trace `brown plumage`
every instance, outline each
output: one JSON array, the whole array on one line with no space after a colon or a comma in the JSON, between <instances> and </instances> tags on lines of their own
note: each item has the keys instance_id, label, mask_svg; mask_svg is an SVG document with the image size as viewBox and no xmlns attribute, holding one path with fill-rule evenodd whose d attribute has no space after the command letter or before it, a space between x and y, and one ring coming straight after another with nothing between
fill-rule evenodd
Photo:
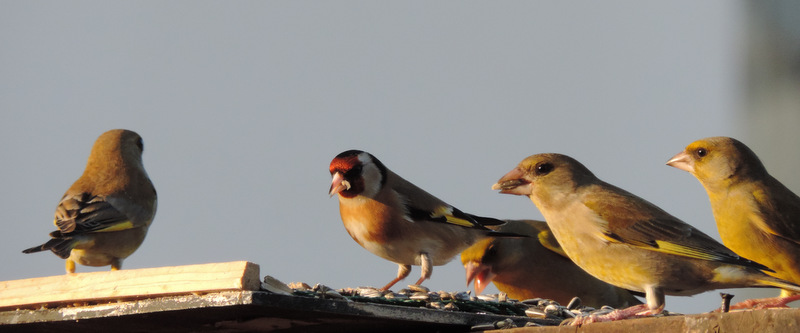
<instances>
[{"instance_id":1,"label":"brown plumage","mask_svg":"<svg viewBox=\"0 0 800 333\"><path fill-rule=\"evenodd\" d=\"M143 147L141 138L137 133L126 130L112 130L102 134L96 141L91 151L84 173L66 192L56 208L54 223L58 229L49 235L53 238L42 245L23 250L28 253L50 250L66 261L66 273L74 273L76 263L88 266L102 266L111 265L112 270L120 269L123 260L133 253L141 244L153 219L156 209L156 192L144 169L141 158Z\"/></svg>"},{"instance_id":2,"label":"brown plumage","mask_svg":"<svg viewBox=\"0 0 800 333\"><path fill-rule=\"evenodd\" d=\"M494 230L531 236L526 238L488 238L480 241L461 253L461 259L467 273L467 284L474 280L476 293L480 293L491 282L501 291L507 293L509 297L521 300L540 297L554 300L565 305L575 296L581 297L581 304L598 308L606 304L617 309L642 303L628 291L603 282L589 274L572 262L563 251L545 222L532 220L507 220L506 224Z\"/></svg>"},{"instance_id":3,"label":"brown plumage","mask_svg":"<svg viewBox=\"0 0 800 333\"><path fill-rule=\"evenodd\" d=\"M489 230L485 225L503 224L499 220L467 214L451 206L402 178L385 167L379 160L369 153L357 150L350 150L337 155L332 161L329 168L332 178L329 195L338 195L341 218L348 233L360 245L374 254L399 265L398 276L381 289L387 290L410 273L411 264L421 266L422 274L416 285L431 277L433 266L445 264L461 251L478 240L488 236L513 236Z\"/></svg>"}]
</instances>

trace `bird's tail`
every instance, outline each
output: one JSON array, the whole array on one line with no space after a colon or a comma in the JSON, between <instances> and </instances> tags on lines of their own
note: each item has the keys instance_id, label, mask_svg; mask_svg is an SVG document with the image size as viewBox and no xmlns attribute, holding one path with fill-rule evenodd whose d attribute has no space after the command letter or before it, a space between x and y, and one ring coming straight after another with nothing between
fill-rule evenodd
<instances>
[{"instance_id":1,"label":"bird's tail","mask_svg":"<svg viewBox=\"0 0 800 333\"><path fill-rule=\"evenodd\" d=\"M523 237L527 238L531 236L528 235L520 234L512 232L505 232L493 230L500 226L507 224L507 221L497 219L489 217L477 216L478 215L467 214L481 224L483 226L490 226L494 228L485 228L490 230L487 235L493 237Z\"/></svg>"},{"instance_id":2,"label":"bird's tail","mask_svg":"<svg viewBox=\"0 0 800 333\"><path fill-rule=\"evenodd\" d=\"M22 252L27 254L29 253L33 253L42 251L46 250L45 245L47 244L43 244L41 245L36 246L23 250Z\"/></svg>"},{"instance_id":3,"label":"bird's tail","mask_svg":"<svg viewBox=\"0 0 800 333\"><path fill-rule=\"evenodd\" d=\"M77 245L78 241L72 237L65 236L58 231L54 231L49 236L54 237L44 244L26 249L21 252L26 253L32 253L50 250L62 259L67 259L70 255L71 250Z\"/></svg>"},{"instance_id":4,"label":"bird's tail","mask_svg":"<svg viewBox=\"0 0 800 333\"><path fill-rule=\"evenodd\" d=\"M777 278L764 274L764 276L757 278L756 282L765 287L776 287L784 290L788 290L796 293L800 293L800 285L781 279Z\"/></svg>"},{"instance_id":5,"label":"bird's tail","mask_svg":"<svg viewBox=\"0 0 800 333\"><path fill-rule=\"evenodd\" d=\"M507 222L499 219L489 217L479 216L471 214L466 214L471 217L479 223L484 226L497 226L502 225L506 223Z\"/></svg>"},{"instance_id":6,"label":"bird's tail","mask_svg":"<svg viewBox=\"0 0 800 333\"><path fill-rule=\"evenodd\" d=\"M529 235L519 234L511 232L504 232L492 231L494 230L487 232L487 236L494 237L522 237L527 238L531 237Z\"/></svg>"}]
</instances>

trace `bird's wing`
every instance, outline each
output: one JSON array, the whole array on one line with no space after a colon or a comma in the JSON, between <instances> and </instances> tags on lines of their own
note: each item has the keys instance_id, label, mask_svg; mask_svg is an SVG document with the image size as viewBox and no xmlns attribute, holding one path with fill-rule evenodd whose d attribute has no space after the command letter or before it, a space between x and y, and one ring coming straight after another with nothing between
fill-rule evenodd
<instances>
[{"instance_id":1,"label":"bird's wing","mask_svg":"<svg viewBox=\"0 0 800 333\"><path fill-rule=\"evenodd\" d=\"M757 227L765 232L775 235L800 245L800 198L780 183L773 179L774 183L767 185L775 191L769 194L760 187L749 191L754 199L754 212L750 218Z\"/></svg>"},{"instance_id":2,"label":"bird's wing","mask_svg":"<svg viewBox=\"0 0 800 333\"><path fill-rule=\"evenodd\" d=\"M602 232L602 237L608 241L621 243L649 250L696 259L714 261L750 267L768 271L768 267L740 257L709 236L674 217L652 204L627 192L610 192L603 196L602 200L588 200L583 203L596 214L596 220Z\"/></svg>"},{"instance_id":3,"label":"bird's wing","mask_svg":"<svg viewBox=\"0 0 800 333\"><path fill-rule=\"evenodd\" d=\"M392 174L391 177L394 183L385 185L393 189L397 196L403 204L406 212L407 221L427 221L445 223L470 228L475 228L489 230L484 225L477 220L475 216L465 213L458 209L446 203L413 184L403 179L396 174ZM498 224L502 224L502 221L496 220Z\"/></svg>"},{"instance_id":4,"label":"bird's wing","mask_svg":"<svg viewBox=\"0 0 800 333\"><path fill-rule=\"evenodd\" d=\"M566 258L569 258L560 245L553 234L549 229L544 229L546 230L542 230L537 234L538 240L545 248Z\"/></svg>"},{"instance_id":5,"label":"bird's wing","mask_svg":"<svg viewBox=\"0 0 800 333\"><path fill-rule=\"evenodd\" d=\"M445 204L437 206L432 209L427 209L408 203L406 205L406 210L408 213L408 217L413 221L417 221L422 220L450 224L463 227L483 229L488 231L489 229L477 221L475 217L469 214L467 214L456 208Z\"/></svg>"},{"instance_id":6,"label":"bird's wing","mask_svg":"<svg viewBox=\"0 0 800 333\"><path fill-rule=\"evenodd\" d=\"M73 233L104 232L116 231L129 229L135 227L134 224L127 215L123 213L103 197L93 196L87 193L80 193L72 195L68 194L63 197L56 210L55 219L54 223L62 234Z\"/></svg>"}]
</instances>

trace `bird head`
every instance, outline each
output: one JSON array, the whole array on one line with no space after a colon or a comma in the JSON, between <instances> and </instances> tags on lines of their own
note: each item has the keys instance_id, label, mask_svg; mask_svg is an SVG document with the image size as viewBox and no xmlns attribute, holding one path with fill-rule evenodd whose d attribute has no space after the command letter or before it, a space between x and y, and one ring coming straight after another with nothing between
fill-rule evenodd
<instances>
[{"instance_id":1,"label":"bird head","mask_svg":"<svg viewBox=\"0 0 800 333\"><path fill-rule=\"evenodd\" d=\"M338 195L345 198L352 198L359 195L370 197L378 193L385 183L387 170L382 163L369 153L358 150L348 150L337 155L331 162L329 168L332 179L331 185L329 191L330 196Z\"/></svg>"},{"instance_id":2,"label":"bird head","mask_svg":"<svg viewBox=\"0 0 800 333\"><path fill-rule=\"evenodd\" d=\"M546 201L558 193L568 193L573 191L576 187L593 182L596 178L585 166L568 156L559 154L550 153L533 155L526 158L493 185L491 189L498 190L503 194L524 195L528 196L535 202L540 201L536 198Z\"/></svg>"},{"instance_id":3,"label":"bird head","mask_svg":"<svg viewBox=\"0 0 800 333\"><path fill-rule=\"evenodd\" d=\"M129 130L119 129L114 129L106 132L100 135L95 142L92 148L84 171L83 176L98 179L95 183L94 191L103 191L99 188L113 186L114 182L113 179L121 179L127 177L135 177L134 182L150 182L146 177L146 173L142 161L143 145L142 138L135 132ZM136 175L144 175L144 178L140 178Z\"/></svg>"},{"instance_id":4,"label":"bird head","mask_svg":"<svg viewBox=\"0 0 800 333\"><path fill-rule=\"evenodd\" d=\"M697 177L704 186L713 186L717 184L722 184L734 181L741 177L762 175L767 173L764 166L752 150L738 140L727 137L712 137L695 141L690 144L681 152L672 157L666 164L673 167L689 172Z\"/></svg>"},{"instance_id":5,"label":"bird head","mask_svg":"<svg viewBox=\"0 0 800 333\"><path fill-rule=\"evenodd\" d=\"M474 281L474 287L476 294L481 294L484 289L492 282L496 275L493 270L493 264L497 259L497 249L495 245L496 238L488 238L476 243L472 246L461 253L461 260L466 272L466 278L467 286Z\"/></svg>"}]
</instances>

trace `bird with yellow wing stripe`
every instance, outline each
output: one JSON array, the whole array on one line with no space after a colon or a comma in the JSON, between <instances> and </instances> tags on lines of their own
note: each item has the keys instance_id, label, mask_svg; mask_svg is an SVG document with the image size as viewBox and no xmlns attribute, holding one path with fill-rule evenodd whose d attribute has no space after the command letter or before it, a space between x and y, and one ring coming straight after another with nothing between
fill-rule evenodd
<instances>
[{"instance_id":1,"label":"bird with yellow wing stripe","mask_svg":"<svg viewBox=\"0 0 800 333\"><path fill-rule=\"evenodd\" d=\"M431 277L433 266L445 264L464 249L475 242L488 236L515 236L519 235L492 231L485 225L501 225L504 221L467 214L437 198L395 174L371 154L358 150L348 150L337 155L331 162L329 168L332 179L329 196L338 195L341 218L348 233L360 245L374 254L399 265L397 277L381 288L386 291L399 281L408 276L412 265L421 266L421 276L416 285Z\"/></svg>"},{"instance_id":2,"label":"bird with yellow wing stripe","mask_svg":"<svg viewBox=\"0 0 800 333\"><path fill-rule=\"evenodd\" d=\"M710 137L693 142L667 162L668 165L687 171L695 176L707 191L720 236L723 244L738 254L757 261L775 271L767 274L796 283L800 283L800 197L771 175L756 154L741 141L728 137ZM783 290L781 296L785 297L798 294L791 290ZM779 304L800 297L796 296L791 298L774 299ZM768 303L767 299L759 303Z\"/></svg>"},{"instance_id":3,"label":"bird with yellow wing stripe","mask_svg":"<svg viewBox=\"0 0 800 333\"><path fill-rule=\"evenodd\" d=\"M133 253L142 244L156 211L156 192L144 169L142 161L143 144L140 136L133 131L117 129L103 133L96 141L91 151L84 173L66 192L56 208L54 223L58 229L49 234L52 239L41 245L24 250L23 254L50 250L62 259L66 259L66 273L74 273L76 263L87 266L102 266L111 265L112 270L120 269L123 260Z\"/></svg>"},{"instance_id":4,"label":"bird with yellow wing stripe","mask_svg":"<svg viewBox=\"0 0 800 333\"><path fill-rule=\"evenodd\" d=\"M461 259L466 271L468 285L474 280L475 291L479 295L489 283L494 283L498 290L506 293L509 297L520 300L535 298L551 299L565 305L575 296L581 298L581 304L597 308L606 305L618 308L641 304L640 300L627 290L613 286L594 277L573 263L563 251L545 222L532 220L506 220L507 223L494 230L525 235L530 237L504 237L483 239L462 252Z\"/></svg>"},{"instance_id":5,"label":"bird with yellow wing stripe","mask_svg":"<svg viewBox=\"0 0 800 333\"><path fill-rule=\"evenodd\" d=\"M662 312L665 305L665 295L687 296L714 289L749 287L773 287L800 291L800 286L765 274L770 269L763 265L741 257L712 238L645 200L599 179L582 164L570 157L559 154L540 154L527 157L491 187L507 194L528 196L540 211L567 255L579 266L599 279L622 288L645 293L647 304L622 310L599 320L612 320L638 315L650 315Z\"/></svg>"}]
</instances>

